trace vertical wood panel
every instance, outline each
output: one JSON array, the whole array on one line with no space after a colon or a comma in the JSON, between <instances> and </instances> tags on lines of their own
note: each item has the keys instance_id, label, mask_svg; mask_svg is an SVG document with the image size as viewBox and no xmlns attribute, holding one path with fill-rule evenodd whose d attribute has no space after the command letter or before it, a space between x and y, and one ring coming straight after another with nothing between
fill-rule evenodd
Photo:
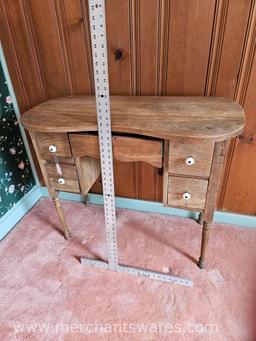
<instances>
[{"instance_id":1,"label":"vertical wood panel","mask_svg":"<svg viewBox=\"0 0 256 341\"><path fill-rule=\"evenodd\" d=\"M255 92L256 72L256 59L255 55L256 47L256 2L253 0L249 21L244 54L242 61L240 78L239 80L236 97L244 106L246 114L246 128L243 134L235 143L232 161L226 187L223 205L223 209L227 210L256 215L256 183L255 179L256 169L256 135L255 106L256 96Z\"/></svg>"},{"instance_id":2,"label":"vertical wood panel","mask_svg":"<svg viewBox=\"0 0 256 341\"><path fill-rule=\"evenodd\" d=\"M205 92L205 95L209 96L213 96L216 91L216 85L217 83L221 57L222 53L223 43L226 26L228 9L229 5L229 0L216 0L214 19L213 25L211 47L209 57L209 61L207 73Z\"/></svg>"},{"instance_id":3,"label":"vertical wood panel","mask_svg":"<svg viewBox=\"0 0 256 341\"><path fill-rule=\"evenodd\" d=\"M256 113L255 109L256 97L255 87L256 81L256 59L255 56L251 71L251 75L244 105L247 119L246 129L243 135L236 141L234 154L229 174L223 206L225 210L233 211L248 214L256 215L256 183L255 179L256 171L256 119L255 121Z\"/></svg>"},{"instance_id":4,"label":"vertical wood panel","mask_svg":"<svg viewBox=\"0 0 256 341\"><path fill-rule=\"evenodd\" d=\"M234 97L238 76L241 57L243 50L245 36L246 32L249 13L251 4L251 0L234 0L229 2L228 11L226 20L225 31L223 42L221 57L215 91L214 95L232 98Z\"/></svg>"},{"instance_id":5,"label":"vertical wood panel","mask_svg":"<svg viewBox=\"0 0 256 341\"><path fill-rule=\"evenodd\" d=\"M138 186L139 194L139 198L143 200L160 201L162 201L162 176L159 176L158 171L159 170L155 168L150 165L140 163L138 167L139 167Z\"/></svg>"},{"instance_id":6,"label":"vertical wood panel","mask_svg":"<svg viewBox=\"0 0 256 341\"><path fill-rule=\"evenodd\" d=\"M215 0L180 0L178 1L171 1L170 14L170 29L169 36L167 86L167 95L203 95L205 86L206 74L208 62L214 14Z\"/></svg>"},{"instance_id":7,"label":"vertical wood panel","mask_svg":"<svg viewBox=\"0 0 256 341\"><path fill-rule=\"evenodd\" d=\"M236 89L240 80L239 74L241 61L244 49L244 43L247 29L248 21L251 5L251 0L246 0L242 2L238 0L231 1L227 0L217 0L213 32L212 44L210 53L210 57L205 94L213 96L222 96L232 98L239 100L236 95ZM226 155L218 199L218 208L222 207L231 164L234 151L235 141L232 141L229 147L228 153Z\"/></svg>"},{"instance_id":8,"label":"vertical wood panel","mask_svg":"<svg viewBox=\"0 0 256 341\"><path fill-rule=\"evenodd\" d=\"M159 24L157 19L159 18L159 1L155 0L141 0L139 3L139 24L138 30L139 30L137 39L139 47L137 51L137 55L139 59L138 66L138 73L139 77L138 84L138 95L156 95L157 91L158 62L159 54L158 46L159 30Z\"/></svg>"},{"instance_id":9,"label":"vertical wood panel","mask_svg":"<svg viewBox=\"0 0 256 341\"><path fill-rule=\"evenodd\" d=\"M51 98L63 95L72 92L70 86L70 76L67 65L67 58L59 26L58 18L55 6L55 1L49 0L32 0L30 3L32 19L35 30L39 53L40 62L44 73L44 79L46 86L47 97Z\"/></svg>"},{"instance_id":10,"label":"vertical wood panel","mask_svg":"<svg viewBox=\"0 0 256 341\"><path fill-rule=\"evenodd\" d=\"M237 142L233 141L228 153L219 202L219 207L245 213L255 214L255 192L256 175L251 173L249 169L255 170L255 138L254 87L256 69L255 60L251 66L254 57L255 17L255 0L106 0L110 87L111 94L142 95L196 95L227 96L245 104L247 115L247 126L245 134ZM88 94L94 91L88 16L88 0L0 0L0 29L1 39L21 112L46 99L69 94ZM116 195L152 200L161 200L162 178L152 166L139 163L127 163L115 162ZM124 55L119 61L115 57L115 49L121 49ZM93 189L97 192L101 192L101 184L98 180Z\"/></svg>"},{"instance_id":11,"label":"vertical wood panel","mask_svg":"<svg viewBox=\"0 0 256 341\"><path fill-rule=\"evenodd\" d=\"M15 92L16 97L19 107L21 113L35 105L45 100L45 89L41 75L33 39L33 33L29 18L28 8L27 0L22 1L12 0L10 1L0 1L0 38L3 45L5 56ZM38 171L39 178L41 178L41 173L33 148L30 138L27 133L28 142Z\"/></svg>"},{"instance_id":12,"label":"vertical wood panel","mask_svg":"<svg viewBox=\"0 0 256 341\"><path fill-rule=\"evenodd\" d=\"M4 4L3 2L0 2L0 37L1 43L4 49L5 57L8 67L11 79L12 79L12 84L15 90L15 94L21 111L25 111L28 107L28 104L26 100L26 96L24 94L24 89L22 85L22 82L19 76L20 72L19 63L18 64L13 40L11 35L7 17Z\"/></svg>"},{"instance_id":13,"label":"vertical wood panel","mask_svg":"<svg viewBox=\"0 0 256 341\"><path fill-rule=\"evenodd\" d=\"M160 55L161 49L160 44L161 26L163 19L161 11L161 1L155 0L142 0L137 2L136 17L136 29L134 38L136 42L136 59L137 63L136 74L136 95L157 95L159 90L159 73L161 70L159 66ZM158 190L162 185L162 176L158 176L158 169L146 164L141 163L137 163L136 167L138 188L138 196L140 199L151 200L159 200L160 195Z\"/></svg>"},{"instance_id":14,"label":"vertical wood panel","mask_svg":"<svg viewBox=\"0 0 256 341\"><path fill-rule=\"evenodd\" d=\"M135 198L137 197L136 190L136 176L135 171L134 164L129 162L125 163L117 161L114 161L115 189L115 194L118 196L124 197Z\"/></svg>"},{"instance_id":15,"label":"vertical wood panel","mask_svg":"<svg viewBox=\"0 0 256 341\"><path fill-rule=\"evenodd\" d=\"M87 9L84 3L82 1L82 9L80 0L62 0L60 3L61 18L64 32L65 42L67 46L68 59L71 75L73 92L76 94L89 94L93 93L93 83L91 69L92 69L90 53L91 49L87 35L87 31L89 26Z\"/></svg>"},{"instance_id":16,"label":"vertical wood panel","mask_svg":"<svg viewBox=\"0 0 256 341\"><path fill-rule=\"evenodd\" d=\"M134 6L133 2L128 0L118 1L110 0L106 2L106 16L108 51L109 69L110 91L111 94L118 94L131 95L134 91L132 87L134 81L132 78L133 74L132 67L136 68L136 65L131 63L131 56L133 52L131 50L131 42L130 38L132 29L132 6ZM115 186L116 195L121 196L125 196L135 198L136 196L136 174L135 169L136 165L132 163L115 162L114 166ZM119 61L115 57L115 50L120 49L123 53L123 57Z\"/></svg>"},{"instance_id":17,"label":"vertical wood panel","mask_svg":"<svg viewBox=\"0 0 256 341\"><path fill-rule=\"evenodd\" d=\"M130 23L131 19L130 14L130 1L126 0L119 1L111 0L106 1L106 18L108 41L109 74L110 82L110 94L128 95L131 94L131 62L130 39L130 29L131 31ZM122 49L124 54L123 58L119 60L116 60L115 55L115 51L118 49Z\"/></svg>"},{"instance_id":18,"label":"vertical wood panel","mask_svg":"<svg viewBox=\"0 0 256 341\"><path fill-rule=\"evenodd\" d=\"M157 85L157 95L166 95L167 91L168 61L169 48L170 14L170 0L158 0L159 7L158 14L158 46L157 50L158 58L158 64Z\"/></svg>"},{"instance_id":19,"label":"vertical wood panel","mask_svg":"<svg viewBox=\"0 0 256 341\"><path fill-rule=\"evenodd\" d=\"M15 65L19 83L20 83L22 96L26 104L26 108L29 108L37 104L41 101L45 100L44 90L40 76L33 43L31 40L31 29L26 20L25 2L10 0L12 1L6 1L1 3L1 11L3 18L5 27L7 31L8 39L7 43L8 43L15 61Z\"/></svg>"}]
</instances>

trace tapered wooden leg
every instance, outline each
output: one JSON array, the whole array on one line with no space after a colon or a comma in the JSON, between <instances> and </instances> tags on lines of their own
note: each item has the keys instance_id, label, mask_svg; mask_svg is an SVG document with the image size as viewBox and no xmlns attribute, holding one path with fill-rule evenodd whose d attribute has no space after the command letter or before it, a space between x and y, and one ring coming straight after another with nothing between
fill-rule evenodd
<instances>
[{"instance_id":1,"label":"tapered wooden leg","mask_svg":"<svg viewBox=\"0 0 256 341\"><path fill-rule=\"evenodd\" d=\"M201 225L203 224L204 218L204 212L201 212L199 215L198 219L197 220L198 224Z\"/></svg>"},{"instance_id":2,"label":"tapered wooden leg","mask_svg":"<svg viewBox=\"0 0 256 341\"><path fill-rule=\"evenodd\" d=\"M202 235L201 248L201 254L198 263L198 267L201 269L205 268L205 258L207 246L208 245L209 235L211 224L206 222L204 222L203 227Z\"/></svg>"},{"instance_id":3,"label":"tapered wooden leg","mask_svg":"<svg viewBox=\"0 0 256 341\"><path fill-rule=\"evenodd\" d=\"M64 235L65 239L69 239L71 236L69 229L66 222L63 210L60 199L57 197L52 199L54 200L53 201L57 212L63 227L64 231Z\"/></svg>"},{"instance_id":4,"label":"tapered wooden leg","mask_svg":"<svg viewBox=\"0 0 256 341\"><path fill-rule=\"evenodd\" d=\"M53 201L58 215L62 225L64 232L64 238L68 240L71 236L69 229L66 222L63 210L60 199L57 192L54 190L48 187L49 194L51 195Z\"/></svg>"},{"instance_id":5,"label":"tapered wooden leg","mask_svg":"<svg viewBox=\"0 0 256 341\"><path fill-rule=\"evenodd\" d=\"M88 195L85 195L83 196L84 200L84 204L86 205L90 204L89 203Z\"/></svg>"}]
</instances>

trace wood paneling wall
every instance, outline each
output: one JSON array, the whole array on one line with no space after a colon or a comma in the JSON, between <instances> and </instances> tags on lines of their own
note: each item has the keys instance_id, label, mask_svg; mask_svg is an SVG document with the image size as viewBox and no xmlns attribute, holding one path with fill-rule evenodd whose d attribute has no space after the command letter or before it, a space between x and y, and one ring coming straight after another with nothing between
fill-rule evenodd
<instances>
[{"instance_id":1,"label":"wood paneling wall","mask_svg":"<svg viewBox=\"0 0 256 341\"><path fill-rule=\"evenodd\" d=\"M229 152L226 159L218 205L220 209L256 215L256 93L255 89L256 75L255 47L256 41L256 9L255 0L106 0L110 84L111 94L146 95L191 95L224 96L234 99L245 107L247 118L246 130L243 135L230 143ZM0 27L1 39L21 112L47 99L68 94L92 94L94 89L90 45L87 0L0 0ZM116 194L128 197L161 201L162 191L162 173L150 166L138 163L133 164L116 162L115 167ZM118 48L123 52L122 59L117 59L115 53ZM101 186L99 182L93 187L96 192L101 190Z\"/></svg>"}]
</instances>

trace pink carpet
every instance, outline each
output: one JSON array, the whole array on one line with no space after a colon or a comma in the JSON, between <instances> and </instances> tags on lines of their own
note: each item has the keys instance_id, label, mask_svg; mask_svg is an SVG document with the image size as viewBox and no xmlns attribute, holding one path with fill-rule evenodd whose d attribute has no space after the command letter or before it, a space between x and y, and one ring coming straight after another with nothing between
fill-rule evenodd
<instances>
[{"instance_id":1,"label":"pink carpet","mask_svg":"<svg viewBox=\"0 0 256 341\"><path fill-rule=\"evenodd\" d=\"M81 203L63 202L67 219L73 234L73 240L66 242L60 233L59 221L50 199L42 199L0 243L0 271L1 275L0 288L0 340L62 340L68 341L85 340L217 340L231 340L256 341L256 230L214 224L209 247L208 268L201 271L195 264L199 251L201 228L193 220L121 209L117 210L118 226L118 238L120 263L129 264L161 271L169 267L172 274L193 279L194 285L193 289L126 274L109 272L80 264L79 257L84 256L105 258L105 253L103 208L99 206L85 206Z\"/></svg>"}]
</instances>

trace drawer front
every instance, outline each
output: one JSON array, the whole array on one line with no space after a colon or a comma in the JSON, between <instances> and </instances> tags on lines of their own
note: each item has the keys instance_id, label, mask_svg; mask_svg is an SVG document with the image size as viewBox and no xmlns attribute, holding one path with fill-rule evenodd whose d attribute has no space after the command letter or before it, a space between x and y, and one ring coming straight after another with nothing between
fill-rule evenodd
<instances>
[{"instance_id":1,"label":"drawer front","mask_svg":"<svg viewBox=\"0 0 256 341\"><path fill-rule=\"evenodd\" d=\"M205 141L207 142L202 142L193 144L193 143L190 144L178 142L170 142L169 153L168 172L173 174L186 175L198 176L205 177L209 177L210 173L212 158L213 157L214 143Z\"/></svg>"},{"instance_id":2,"label":"drawer front","mask_svg":"<svg viewBox=\"0 0 256 341\"><path fill-rule=\"evenodd\" d=\"M45 165L46 171L46 175L48 178L51 187L57 190L64 191L80 193L80 189L76 170L76 167L72 165L62 164L60 164L62 175L58 174L56 167L56 164L52 163L46 163Z\"/></svg>"},{"instance_id":3,"label":"drawer front","mask_svg":"<svg viewBox=\"0 0 256 341\"><path fill-rule=\"evenodd\" d=\"M203 210L205 206L206 197L208 184L208 180L201 180L190 178L179 177L173 176L168 176L168 190L167 201L168 205L184 208L196 209Z\"/></svg>"},{"instance_id":4,"label":"drawer front","mask_svg":"<svg viewBox=\"0 0 256 341\"><path fill-rule=\"evenodd\" d=\"M70 159L72 155L71 154L70 146L69 144L68 135L64 133L37 133L36 136L37 141L40 154L41 154L41 158L45 160L50 161L54 160L54 156L52 152L48 149L52 146L56 148L56 154L61 158L65 157Z\"/></svg>"},{"instance_id":5,"label":"drawer front","mask_svg":"<svg viewBox=\"0 0 256 341\"><path fill-rule=\"evenodd\" d=\"M161 168L162 166L163 143L161 140L157 140L145 138L141 138L126 136L116 136L112 136L113 150L114 159L125 162L134 162L139 161L144 162L150 164L155 167ZM88 156L96 158L99 158L99 148L98 137L97 135L83 134L69 134L70 142L73 156L75 157Z\"/></svg>"}]
</instances>

